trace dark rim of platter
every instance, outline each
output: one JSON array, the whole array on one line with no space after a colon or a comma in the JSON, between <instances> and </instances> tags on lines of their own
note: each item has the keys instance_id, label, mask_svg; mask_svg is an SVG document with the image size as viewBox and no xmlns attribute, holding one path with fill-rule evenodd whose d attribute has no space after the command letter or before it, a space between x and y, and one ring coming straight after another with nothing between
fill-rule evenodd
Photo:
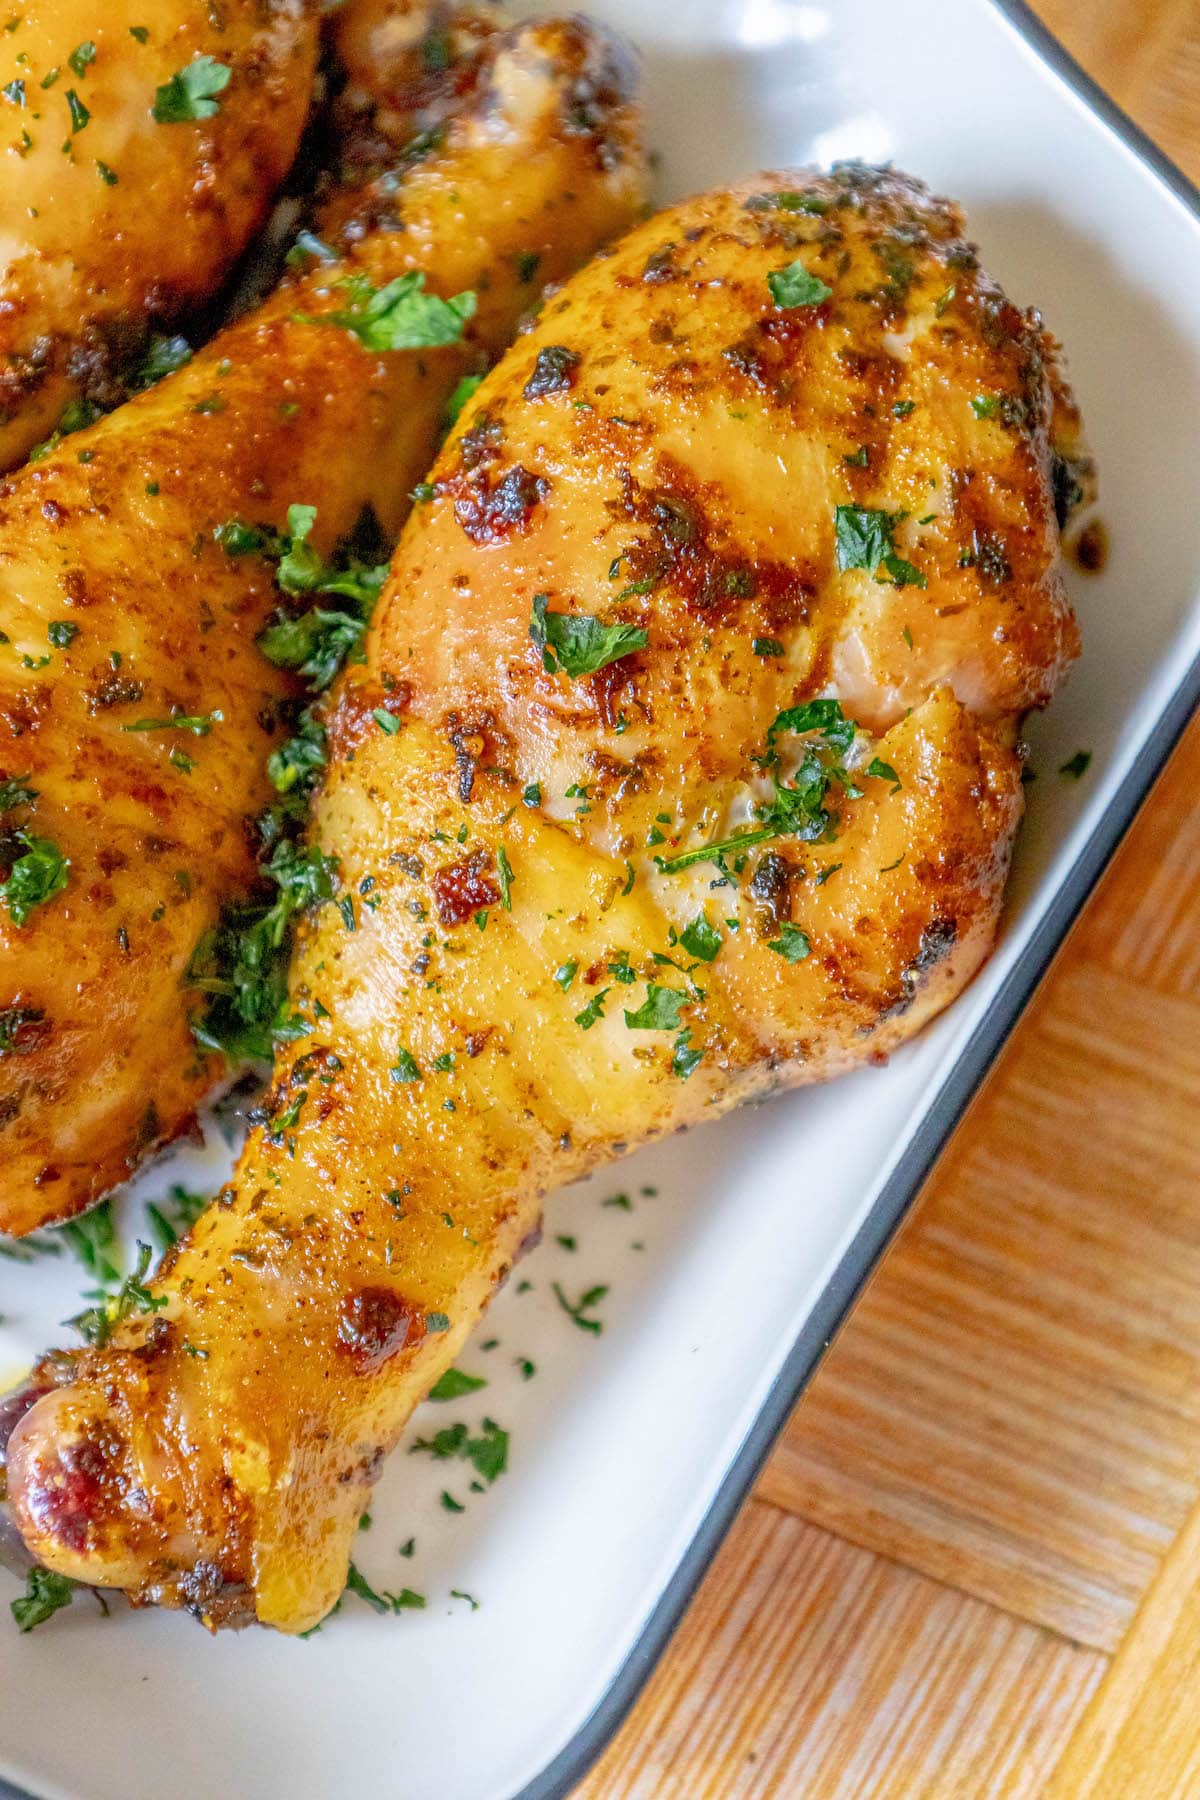
<instances>
[{"instance_id":1,"label":"dark rim of platter","mask_svg":"<svg viewBox=\"0 0 1200 1800\"><path fill-rule=\"evenodd\" d=\"M735 1455L704 1518L606 1693L568 1743L513 1800L560 1800L569 1795L617 1732L653 1671L789 1415L1028 1002L1200 702L1200 662L1189 669L1156 722L1112 804L1096 826L916 1130L793 1345L767 1399ZM988 0L1047 65L1200 221L1200 191L1069 55L1023 0ZM0 1779L0 1800L29 1800L29 1796Z\"/></svg>"}]
</instances>

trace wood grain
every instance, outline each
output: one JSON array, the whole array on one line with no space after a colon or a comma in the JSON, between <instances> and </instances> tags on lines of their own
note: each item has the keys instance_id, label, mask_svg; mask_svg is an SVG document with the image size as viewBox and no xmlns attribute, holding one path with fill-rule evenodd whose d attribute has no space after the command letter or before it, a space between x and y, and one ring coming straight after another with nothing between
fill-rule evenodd
<instances>
[{"instance_id":1,"label":"wood grain","mask_svg":"<svg viewBox=\"0 0 1200 1800\"><path fill-rule=\"evenodd\" d=\"M580 1789L580 1800L734 1800L751 1795L826 1800L1016 1800L1029 1794L1054 1800L1194 1800L1200 1789L1200 1185L1196 1175L1200 1076L1200 725L1194 725L986 1089L807 1395L656 1676L607 1756ZM1183 168L1200 180L1200 0L1040 0L1046 23Z\"/></svg>"},{"instance_id":2,"label":"wood grain","mask_svg":"<svg viewBox=\"0 0 1200 1800\"><path fill-rule=\"evenodd\" d=\"M959 1800L1004 1792L1014 1800L1038 1796L1075 1717L1100 1678L1104 1659L758 1502L752 1502L702 1590L678 1644L654 1678L638 1710L636 1732L623 1737L582 1787L587 1800L757 1800L766 1795L802 1795L805 1800Z\"/></svg>"},{"instance_id":3,"label":"wood grain","mask_svg":"<svg viewBox=\"0 0 1200 1800\"><path fill-rule=\"evenodd\" d=\"M1179 1535L1095 1698L1054 1770L1045 1800L1181 1800L1192 1800L1200 1791L1200 1642L1200 1508L1196 1508Z\"/></svg>"},{"instance_id":4,"label":"wood grain","mask_svg":"<svg viewBox=\"0 0 1200 1800\"><path fill-rule=\"evenodd\" d=\"M1200 1009L1083 960L1076 949L1061 966L889 1259L796 1415L761 1487L765 1496L829 1528L1096 1647L1114 1649L1199 1489L1200 1479L1200 1244L1195 1176L1195 1096L1200 1090Z\"/></svg>"}]
</instances>

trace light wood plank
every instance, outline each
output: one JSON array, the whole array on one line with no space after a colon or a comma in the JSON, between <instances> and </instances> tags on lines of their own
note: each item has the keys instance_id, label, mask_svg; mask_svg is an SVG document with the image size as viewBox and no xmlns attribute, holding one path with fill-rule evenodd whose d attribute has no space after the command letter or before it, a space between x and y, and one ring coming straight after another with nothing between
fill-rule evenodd
<instances>
[{"instance_id":1,"label":"light wood plank","mask_svg":"<svg viewBox=\"0 0 1200 1800\"><path fill-rule=\"evenodd\" d=\"M1200 1091L1200 1005L1155 993L1111 971L1071 958L1063 964L797 1413L760 1486L767 1498L836 1531L1099 1648L1114 1648L1200 1487L1200 1199L1195 1182L1196 1096Z\"/></svg>"},{"instance_id":2,"label":"light wood plank","mask_svg":"<svg viewBox=\"0 0 1200 1800\"><path fill-rule=\"evenodd\" d=\"M755 1501L744 1512L697 1598L684 1629L616 1745L578 1791L578 1800L763 1800L767 1796L802 1796L807 1800L947 1800L1030 1800L1039 1795L1055 1758L1100 1676L1104 1660Z\"/></svg>"},{"instance_id":3,"label":"light wood plank","mask_svg":"<svg viewBox=\"0 0 1200 1800\"><path fill-rule=\"evenodd\" d=\"M1181 1800L1193 1800L1200 1791L1200 1536L1200 1511L1197 1507L1177 1539L1111 1667L1055 1769L1045 1800Z\"/></svg>"}]
</instances>

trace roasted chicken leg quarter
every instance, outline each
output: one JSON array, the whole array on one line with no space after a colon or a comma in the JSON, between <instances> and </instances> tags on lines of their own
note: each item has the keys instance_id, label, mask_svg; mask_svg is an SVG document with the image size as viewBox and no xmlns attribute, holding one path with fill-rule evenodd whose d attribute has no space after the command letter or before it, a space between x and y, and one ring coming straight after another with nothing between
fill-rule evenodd
<instances>
[{"instance_id":1,"label":"roasted chicken leg quarter","mask_svg":"<svg viewBox=\"0 0 1200 1800\"><path fill-rule=\"evenodd\" d=\"M293 963L291 995L311 1029L281 1055L265 1106L229 1184L153 1284L159 1310L125 1320L109 1345L45 1364L9 1449L9 1494L28 1547L57 1571L224 1620L306 1630L335 1602L380 1456L459 1347L537 1220L545 1191L632 1145L716 1115L740 1101L885 1057L961 990L991 949L1021 805L1020 715L1049 699L1078 649L1061 571L1055 499L1082 487L1087 463L1052 341L983 274L956 209L898 174L855 167L771 175L687 202L641 226L565 286L482 386L440 456L402 538L362 667L349 670L331 725L332 753L313 838L336 868L337 901L311 914Z\"/></svg>"},{"instance_id":2,"label":"roasted chicken leg quarter","mask_svg":"<svg viewBox=\"0 0 1200 1800\"><path fill-rule=\"evenodd\" d=\"M296 889L321 872L263 837L301 756L320 760L320 726L291 736L299 686L290 666L328 680L294 609L324 579L307 624L353 633L353 582L327 564L367 507L390 545L443 432L453 392L500 352L540 293L631 222L642 202L644 169L631 65L623 46L579 20L491 30L473 13L469 31L445 33L446 7L391 4L409 32L376 69L387 107L372 117L357 83L359 159L298 247L301 267L257 310L226 328L186 367L0 485L0 1230L18 1233L85 1208L183 1130L227 1068L210 1033L198 1044L192 1031L206 998L233 980L204 945L227 907L255 884L259 849ZM272 578L286 540L293 598L266 638L282 596ZM424 54L420 26L439 22L437 69Z\"/></svg>"},{"instance_id":3,"label":"roasted chicken leg quarter","mask_svg":"<svg viewBox=\"0 0 1200 1800\"><path fill-rule=\"evenodd\" d=\"M15 464L67 414L67 423L112 405L145 365L147 339L211 296L260 224L295 154L309 107L317 50L317 6L309 0L169 0L52 0L12 9L0 39L0 471Z\"/></svg>"}]
</instances>

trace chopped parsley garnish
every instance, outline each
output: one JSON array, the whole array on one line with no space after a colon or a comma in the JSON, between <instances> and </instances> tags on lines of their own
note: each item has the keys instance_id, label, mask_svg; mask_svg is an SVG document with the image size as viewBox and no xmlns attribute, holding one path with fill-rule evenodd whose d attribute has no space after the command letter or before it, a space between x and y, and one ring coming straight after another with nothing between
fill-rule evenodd
<instances>
[{"instance_id":1,"label":"chopped parsley garnish","mask_svg":"<svg viewBox=\"0 0 1200 1800\"><path fill-rule=\"evenodd\" d=\"M208 736L214 723L224 722L222 711L215 710L208 715L190 715L176 714L163 718L147 718L121 726L122 731L128 733L183 731L198 737Z\"/></svg>"},{"instance_id":2,"label":"chopped parsley garnish","mask_svg":"<svg viewBox=\"0 0 1200 1800\"><path fill-rule=\"evenodd\" d=\"M11 1611L20 1632L27 1633L46 1621L56 1612L72 1603L76 1584L62 1575L36 1565L28 1572L26 1593L11 1602Z\"/></svg>"},{"instance_id":3,"label":"chopped parsley garnish","mask_svg":"<svg viewBox=\"0 0 1200 1800\"><path fill-rule=\"evenodd\" d=\"M316 593L345 597L355 605L355 612L314 607L300 614L280 612L258 639L259 648L275 665L299 671L316 690L327 687L345 661L358 656L373 606L387 574L387 563L369 564L351 555L339 562L326 561L309 542L318 511L314 506L295 504L288 508L286 533L232 519L217 527L213 536L231 558L258 553L276 562L276 583L289 596Z\"/></svg>"},{"instance_id":4,"label":"chopped parsley garnish","mask_svg":"<svg viewBox=\"0 0 1200 1800\"><path fill-rule=\"evenodd\" d=\"M296 733L281 746L270 753L267 763L268 776L277 792L284 796L295 795L303 801L316 784L325 765L325 749L326 735L323 725L314 718L310 709L305 709L299 716ZM299 813L303 817L303 805Z\"/></svg>"},{"instance_id":5,"label":"chopped parsley garnish","mask_svg":"<svg viewBox=\"0 0 1200 1800\"><path fill-rule=\"evenodd\" d=\"M684 1081L692 1074L703 1058L703 1049L691 1046L691 1031L686 1029L679 1034L673 1046L672 1065L673 1072Z\"/></svg>"},{"instance_id":6,"label":"chopped parsley garnish","mask_svg":"<svg viewBox=\"0 0 1200 1800\"><path fill-rule=\"evenodd\" d=\"M649 634L644 628L618 623L608 625L589 615L548 612L548 595L540 594L533 598L529 637L542 654L543 668L553 675L559 668L573 680L596 671L646 646Z\"/></svg>"},{"instance_id":7,"label":"chopped parsley garnish","mask_svg":"<svg viewBox=\"0 0 1200 1800\"><path fill-rule=\"evenodd\" d=\"M296 916L308 907L334 899L335 860L313 847L299 848L293 838L325 763L325 730L310 708L299 712L293 736L269 755L267 773L281 800L262 814L258 822L264 848L272 851L261 872L278 890L273 900L254 899L225 908L218 928L200 939L184 979L210 996L202 1018L193 1021L193 1034L205 1048L221 1051L232 1060L269 1060L276 1044L303 1036L311 1027L287 1005L287 971L290 937ZM345 657L358 652L369 614L386 574L386 564L369 565L350 550L328 562L308 543L317 514L312 506L289 507L286 533L233 519L213 534L230 557L259 554L276 562L276 582L287 594L334 593L350 599L356 613L316 609L299 616L281 611L258 642L271 661L300 670L318 692L331 682ZM340 903L348 930L354 926L353 901L344 895Z\"/></svg>"},{"instance_id":8,"label":"chopped parsley garnish","mask_svg":"<svg viewBox=\"0 0 1200 1800\"><path fill-rule=\"evenodd\" d=\"M785 654L785 646L780 640L767 637L755 637L752 642L752 651L755 656L781 656Z\"/></svg>"},{"instance_id":9,"label":"chopped parsley garnish","mask_svg":"<svg viewBox=\"0 0 1200 1800\"><path fill-rule=\"evenodd\" d=\"M23 847L23 852L12 861L7 878L0 885L0 894L15 925L23 927L32 912L67 887L69 876L69 861L51 840L20 830L13 834L15 843Z\"/></svg>"},{"instance_id":10,"label":"chopped parsley garnish","mask_svg":"<svg viewBox=\"0 0 1200 1800\"><path fill-rule=\"evenodd\" d=\"M0 781L0 815L18 808L34 806L38 796L37 791L27 785L27 777L11 777Z\"/></svg>"},{"instance_id":11,"label":"chopped parsley garnish","mask_svg":"<svg viewBox=\"0 0 1200 1800\"><path fill-rule=\"evenodd\" d=\"M599 990L588 1003L574 1018L574 1022L583 1030L589 1030L604 1017L604 1003L611 989L605 988Z\"/></svg>"},{"instance_id":12,"label":"chopped parsley garnish","mask_svg":"<svg viewBox=\"0 0 1200 1800\"><path fill-rule=\"evenodd\" d=\"M719 930L710 924L704 915L700 913L679 935L679 943L688 954L704 962L712 962L720 951L722 940Z\"/></svg>"},{"instance_id":13,"label":"chopped parsley garnish","mask_svg":"<svg viewBox=\"0 0 1200 1800\"><path fill-rule=\"evenodd\" d=\"M179 1183L173 1183L168 1197L159 1202L147 1204L147 1219L163 1253L171 1248L208 1207L210 1195L192 1192Z\"/></svg>"},{"instance_id":14,"label":"chopped parsley garnish","mask_svg":"<svg viewBox=\"0 0 1200 1800\"><path fill-rule=\"evenodd\" d=\"M363 274L341 278L336 285L346 290L350 300L345 308L318 315L301 315L304 322L341 327L355 335L368 350L379 352L441 347L460 342L465 324L476 311L476 295L468 290L446 300L425 292L425 273L412 271L378 288Z\"/></svg>"},{"instance_id":15,"label":"chopped parsley garnish","mask_svg":"<svg viewBox=\"0 0 1200 1800\"><path fill-rule=\"evenodd\" d=\"M185 972L185 984L210 996L203 1016L192 1020L192 1034L203 1047L222 1052L232 1060L271 1060L275 1044L302 1036L309 1027L287 1009L287 969L290 929L300 912L333 899L336 860L314 847L299 848L286 838L277 844L262 873L277 885L273 902L249 902L227 908L217 928L202 937Z\"/></svg>"},{"instance_id":16,"label":"chopped parsley garnish","mask_svg":"<svg viewBox=\"0 0 1200 1800\"><path fill-rule=\"evenodd\" d=\"M574 959L564 963L555 971L553 979L565 992L571 985L578 970L578 963Z\"/></svg>"},{"instance_id":17,"label":"chopped parsley garnish","mask_svg":"<svg viewBox=\"0 0 1200 1800\"><path fill-rule=\"evenodd\" d=\"M447 1369L430 1390L427 1396L428 1400L441 1402L454 1400L486 1386L487 1382L485 1378L470 1375L456 1368Z\"/></svg>"},{"instance_id":18,"label":"chopped parsley garnish","mask_svg":"<svg viewBox=\"0 0 1200 1800\"><path fill-rule=\"evenodd\" d=\"M882 564L896 586L913 585L924 589L927 584L925 575L895 552L893 541L894 528L906 515L902 512L890 513L886 510L862 508L851 505L839 505L835 512L836 560L839 570L864 569L874 573Z\"/></svg>"},{"instance_id":19,"label":"chopped parsley garnish","mask_svg":"<svg viewBox=\"0 0 1200 1800\"><path fill-rule=\"evenodd\" d=\"M62 1225L58 1232L86 1271L102 1284L111 1284L120 1281L120 1269L115 1259L119 1254L110 1201L105 1201L85 1214Z\"/></svg>"},{"instance_id":20,"label":"chopped parsley garnish","mask_svg":"<svg viewBox=\"0 0 1200 1800\"><path fill-rule=\"evenodd\" d=\"M902 786L901 780L894 768L878 757L874 757L867 765L865 770L866 776L884 780L893 784L893 791L899 791Z\"/></svg>"},{"instance_id":21,"label":"chopped parsley garnish","mask_svg":"<svg viewBox=\"0 0 1200 1800\"><path fill-rule=\"evenodd\" d=\"M83 78L89 65L94 62L97 52L95 42L86 41L79 44L69 55L68 62L70 67L77 77Z\"/></svg>"},{"instance_id":22,"label":"chopped parsley garnish","mask_svg":"<svg viewBox=\"0 0 1200 1800\"><path fill-rule=\"evenodd\" d=\"M474 396L484 378L480 375L468 375L461 378L452 391L446 403L444 414L447 428L451 428L457 421L463 409Z\"/></svg>"},{"instance_id":23,"label":"chopped parsley garnish","mask_svg":"<svg viewBox=\"0 0 1200 1800\"><path fill-rule=\"evenodd\" d=\"M970 404L976 418L983 419L993 418L1001 414L1003 406L1003 397L998 395L972 397Z\"/></svg>"},{"instance_id":24,"label":"chopped parsley garnish","mask_svg":"<svg viewBox=\"0 0 1200 1800\"><path fill-rule=\"evenodd\" d=\"M386 735L392 736L397 734L401 729L402 721L396 714L380 707L373 710L372 716L379 727Z\"/></svg>"},{"instance_id":25,"label":"chopped parsley garnish","mask_svg":"<svg viewBox=\"0 0 1200 1800\"><path fill-rule=\"evenodd\" d=\"M390 1078L397 1084L410 1084L422 1080L422 1073L419 1063L410 1051L400 1047L397 1052L395 1064L389 1069Z\"/></svg>"},{"instance_id":26,"label":"chopped parsley garnish","mask_svg":"<svg viewBox=\"0 0 1200 1800\"><path fill-rule=\"evenodd\" d=\"M224 92L231 79L231 69L209 55L201 55L174 74L169 81L157 88L152 111L154 119L161 123L178 123L202 120L214 116L219 110L218 96Z\"/></svg>"},{"instance_id":27,"label":"chopped parsley garnish","mask_svg":"<svg viewBox=\"0 0 1200 1800\"><path fill-rule=\"evenodd\" d=\"M806 933L788 920L781 925L779 938L768 942L767 948L781 956L789 963L795 963L806 959L811 953L811 945Z\"/></svg>"},{"instance_id":28,"label":"chopped parsley garnish","mask_svg":"<svg viewBox=\"0 0 1200 1800\"><path fill-rule=\"evenodd\" d=\"M681 1026L681 1010L689 1003L690 997L686 992L649 982L647 986L647 997L642 1006L634 1011L624 1010L625 1025L630 1029L664 1031L675 1031Z\"/></svg>"},{"instance_id":29,"label":"chopped parsley garnish","mask_svg":"<svg viewBox=\"0 0 1200 1800\"><path fill-rule=\"evenodd\" d=\"M78 396L67 404L55 427L48 438L33 446L29 452L28 461L39 461L55 449L62 439L88 427L101 417L103 409L95 402Z\"/></svg>"},{"instance_id":30,"label":"chopped parsley garnish","mask_svg":"<svg viewBox=\"0 0 1200 1800\"><path fill-rule=\"evenodd\" d=\"M633 985L638 979L637 972L631 964L627 950L621 949L607 965L607 970L620 985Z\"/></svg>"},{"instance_id":31,"label":"chopped parsley garnish","mask_svg":"<svg viewBox=\"0 0 1200 1800\"><path fill-rule=\"evenodd\" d=\"M155 385L160 380L184 367L192 359L193 349L188 339L180 335L169 336L157 333L150 337L143 355L129 377L127 385L134 391L143 391Z\"/></svg>"},{"instance_id":32,"label":"chopped parsley garnish","mask_svg":"<svg viewBox=\"0 0 1200 1800\"><path fill-rule=\"evenodd\" d=\"M489 1418L484 1418L479 1436L472 1436L464 1422L441 1429L430 1439L419 1438L410 1446L410 1453L428 1453L438 1460L461 1459L467 1461L485 1482L493 1483L507 1468L510 1435Z\"/></svg>"},{"instance_id":33,"label":"chopped parsley garnish","mask_svg":"<svg viewBox=\"0 0 1200 1800\"><path fill-rule=\"evenodd\" d=\"M70 118L72 135L82 131L90 121L91 115L90 111L73 88L67 90L65 97L67 102Z\"/></svg>"},{"instance_id":34,"label":"chopped parsley garnish","mask_svg":"<svg viewBox=\"0 0 1200 1800\"><path fill-rule=\"evenodd\" d=\"M783 268L767 273L767 285L772 299L777 307L785 309L816 305L831 297L833 290L818 277L810 273L801 261L797 260Z\"/></svg>"},{"instance_id":35,"label":"chopped parsley garnish","mask_svg":"<svg viewBox=\"0 0 1200 1800\"><path fill-rule=\"evenodd\" d=\"M423 1609L426 1605L425 1597L405 1587L398 1593L376 1592L352 1561L347 1570L346 1591L358 1596L378 1614L396 1613L408 1609Z\"/></svg>"},{"instance_id":36,"label":"chopped parsley garnish","mask_svg":"<svg viewBox=\"0 0 1200 1800\"><path fill-rule=\"evenodd\" d=\"M502 844L496 851L496 859L502 906L507 911L512 912L511 890L514 877L512 868L505 848Z\"/></svg>"},{"instance_id":37,"label":"chopped parsley garnish","mask_svg":"<svg viewBox=\"0 0 1200 1800\"><path fill-rule=\"evenodd\" d=\"M53 621L48 624L47 634L48 640L54 648L68 648L81 629L76 623L65 621Z\"/></svg>"},{"instance_id":38,"label":"chopped parsley garnish","mask_svg":"<svg viewBox=\"0 0 1200 1800\"><path fill-rule=\"evenodd\" d=\"M100 1299L95 1305L67 1322L75 1327L87 1343L98 1347L108 1343L115 1329L133 1313L156 1313L168 1304L167 1296L153 1296L144 1284L152 1256L151 1245L139 1242L137 1260L133 1271L126 1276L115 1293Z\"/></svg>"},{"instance_id":39,"label":"chopped parsley garnish","mask_svg":"<svg viewBox=\"0 0 1200 1800\"><path fill-rule=\"evenodd\" d=\"M343 665L350 659L358 660L366 625L365 620L340 610L314 608L297 616L282 616L258 638L259 649L274 665L298 672L316 689L328 687Z\"/></svg>"},{"instance_id":40,"label":"chopped parsley garnish","mask_svg":"<svg viewBox=\"0 0 1200 1800\"><path fill-rule=\"evenodd\" d=\"M598 1335L603 1331L603 1321L590 1315L596 1306L607 1296L610 1288L606 1285L598 1285L588 1289L574 1302L570 1301L557 1281L552 1284L556 1299L561 1307L580 1329Z\"/></svg>"},{"instance_id":41,"label":"chopped parsley garnish","mask_svg":"<svg viewBox=\"0 0 1200 1800\"><path fill-rule=\"evenodd\" d=\"M831 837L838 817L826 804L831 786L835 783L852 799L862 794L852 781L841 760L852 745L858 729L854 721L847 719L837 699L820 698L780 712L768 731L766 756L760 760L764 767L773 768L779 763L775 740L784 733L806 738L801 761L789 785L775 777L774 798L755 807L760 824L721 840L670 858L655 857L659 869L672 873L704 861L713 861L724 867L726 858L739 855L757 844L785 836L811 842Z\"/></svg>"}]
</instances>

